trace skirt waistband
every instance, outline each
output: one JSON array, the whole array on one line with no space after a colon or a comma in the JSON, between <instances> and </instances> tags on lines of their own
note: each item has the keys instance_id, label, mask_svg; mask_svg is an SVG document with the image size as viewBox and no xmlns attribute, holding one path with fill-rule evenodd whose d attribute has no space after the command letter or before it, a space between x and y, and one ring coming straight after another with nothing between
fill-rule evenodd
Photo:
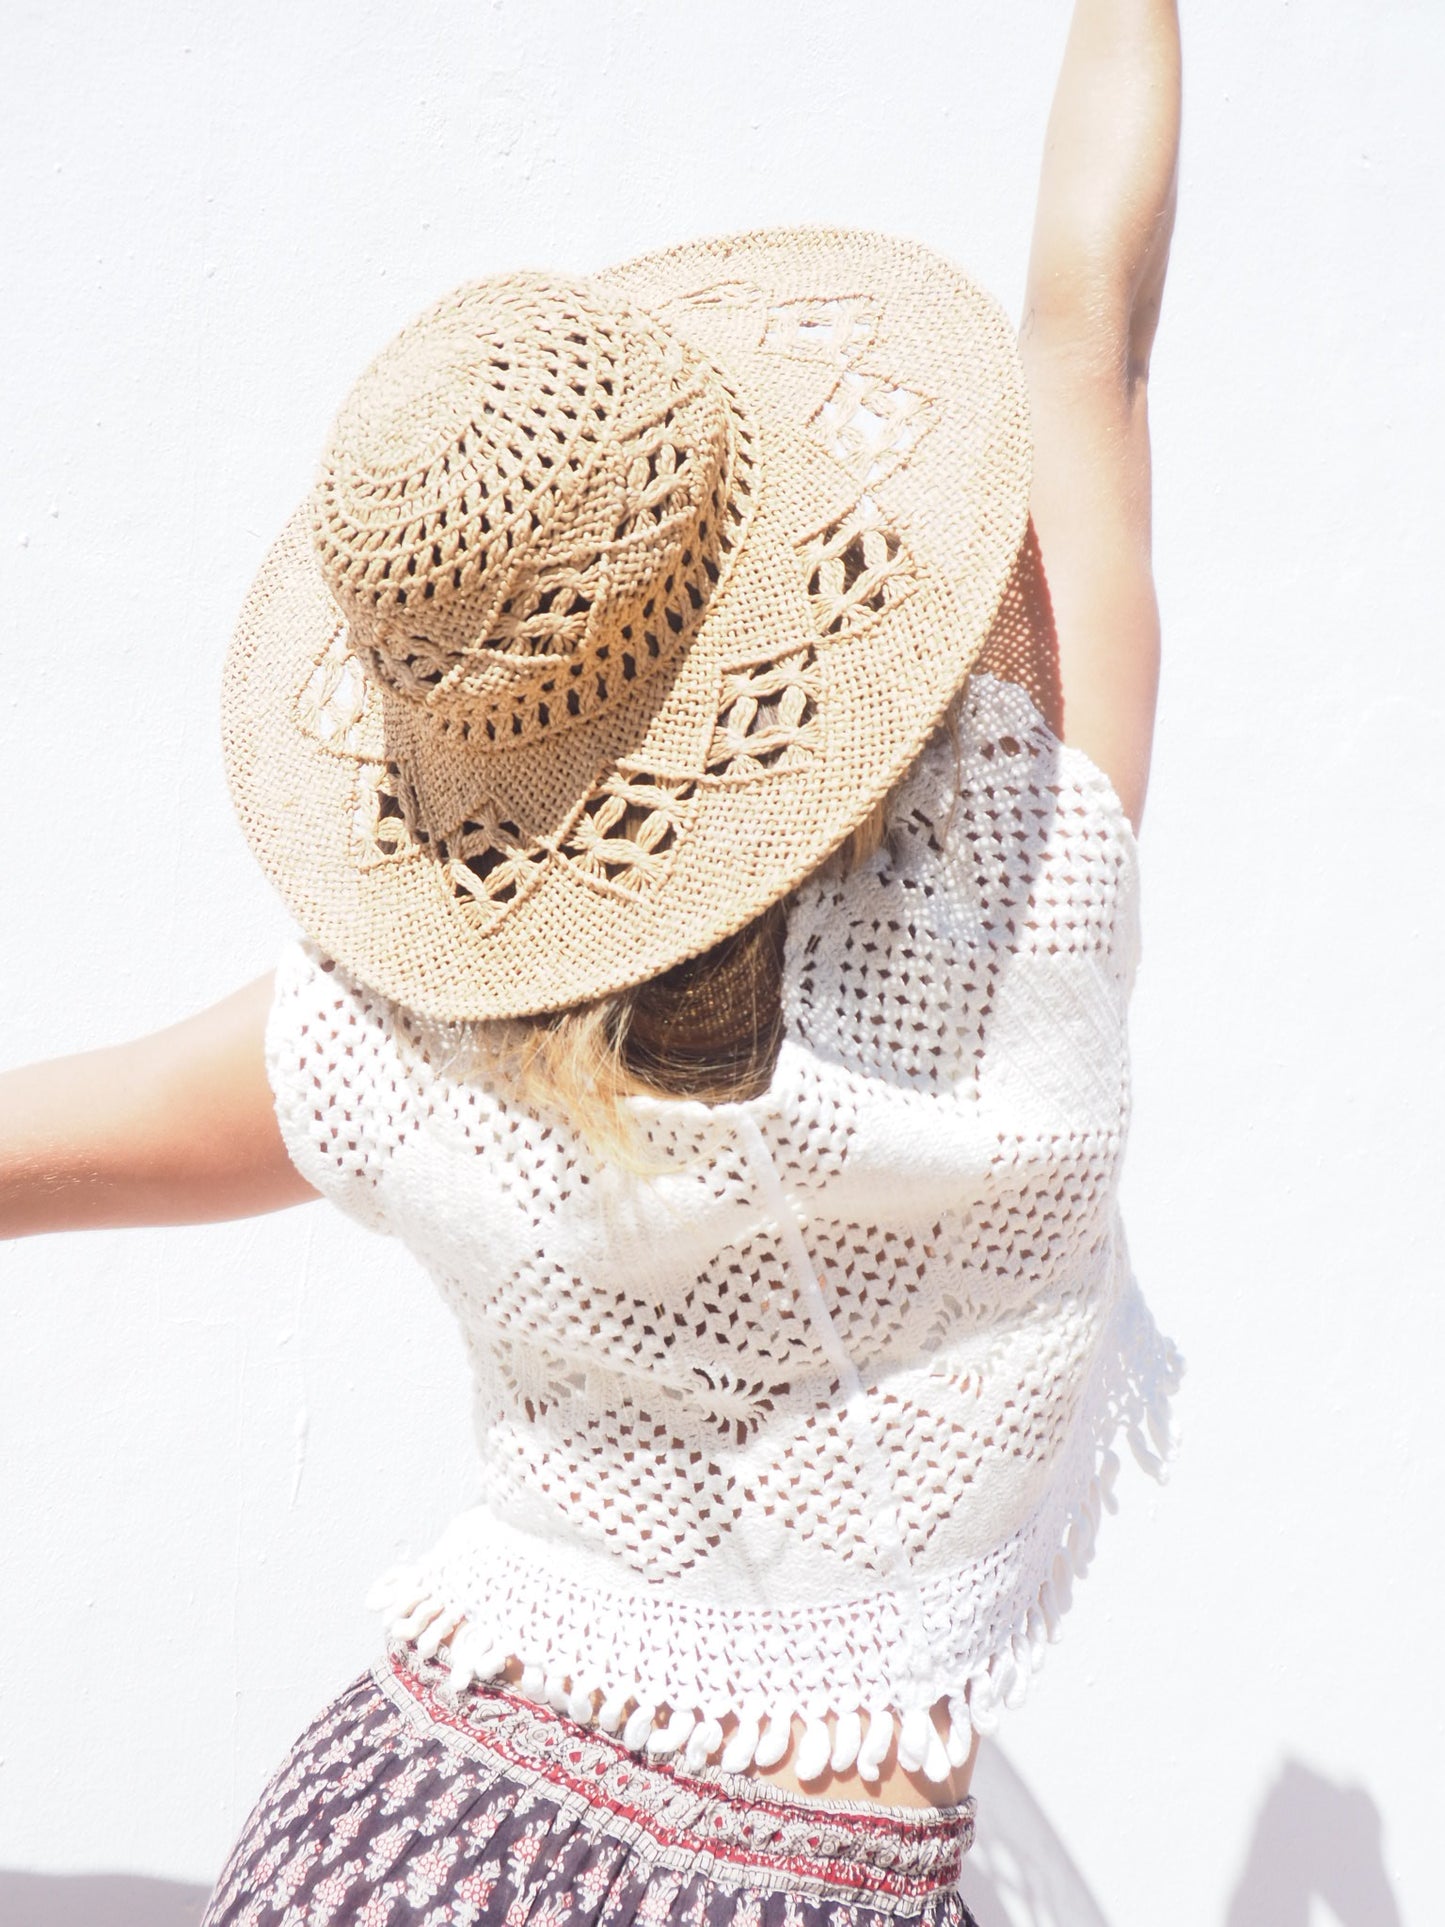
<instances>
[{"instance_id":1,"label":"skirt waistband","mask_svg":"<svg viewBox=\"0 0 1445 1927\"><path fill-rule=\"evenodd\" d=\"M729 1884L808 1891L860 1900L884 1912L917 1910L918 1902L957 1886L963 1856L973 1841L973 1800L955 1806L911 1808L811 1798L710 1766L695 1774L631 1753L619 1741L492 1682L471 1684L458 1695L447 1693L447 1668L404 1647L393 1649L372 1673L378 1688L408 1720L446 1733L448 1744L501 1767L509 1778L543 1783L551 1797L660 1865L680 1872L698 1868Z\"/></svg>"}]
</instances>

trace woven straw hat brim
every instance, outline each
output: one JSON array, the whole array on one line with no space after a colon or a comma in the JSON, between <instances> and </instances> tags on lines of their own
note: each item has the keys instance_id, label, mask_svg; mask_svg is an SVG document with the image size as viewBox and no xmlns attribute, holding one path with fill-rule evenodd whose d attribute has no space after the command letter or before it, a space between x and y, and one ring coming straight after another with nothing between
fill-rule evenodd
<instances>
[{"instance_id":1,"label":"woven straw hat brim","mask_svg":"<svg viewBox=\"0 0 1445 1927\"><path fill-rule=\"evenodd\" d=\"M985 641L1026 528L1031 452L1014 333L999 307L952 264L919 245L855 230L768 230L675 247L593 277L590 288L647 313L710 360L733 396L744 434L737 473L744 532L683 654L596 718L516 750L423 740L427 717L368 678L320 570L307 500L268 553L243 608L225 671L223 733L229 780L245 834L303 930L359 980L429 1018L486 1019L561 1008L644 981L739 929L814 870L896 782L939 722ZM444 827L489 825L505 859L478 889L395 804L413 760L428 758L430 812Z\"/></svg>"}]
</instances>

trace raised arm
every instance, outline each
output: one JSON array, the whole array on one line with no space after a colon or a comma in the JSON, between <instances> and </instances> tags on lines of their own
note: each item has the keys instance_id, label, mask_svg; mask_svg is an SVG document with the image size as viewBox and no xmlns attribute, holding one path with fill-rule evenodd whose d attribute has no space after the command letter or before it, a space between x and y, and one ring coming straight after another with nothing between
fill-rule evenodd
<instances>
[{"instance_id":1,"label":"raised arm","mask_svg":"<svg viewBox=\"0 0 1445 1927\"><path fill-rule=\"evenodd\" d=\"M279 1132L262 1051L272 980L266 976L195 1017L139 1041L0 1074L0 1237L87 1227L199 1222L263 1213L316 1195L290 1162Z\"/></svg>"},{"instance_id":2,"label":"raised arm","mask_svg":"<svg viewBox=\"0 0 1445 1927\"><path fill-rule=\"evenodd\" d=\"M1147 785L1159 659L1159 625L1151 562L1150 463L1147 399L1149 364L1160 309L1174 216L1180 113L1180 52L1176 0L1077 0L1046 138L1021 339L1034 425L1035 471L1031 507L1057 627L1064 733L1106 771L1137 826Z\"/></svg>"}]
</instances>

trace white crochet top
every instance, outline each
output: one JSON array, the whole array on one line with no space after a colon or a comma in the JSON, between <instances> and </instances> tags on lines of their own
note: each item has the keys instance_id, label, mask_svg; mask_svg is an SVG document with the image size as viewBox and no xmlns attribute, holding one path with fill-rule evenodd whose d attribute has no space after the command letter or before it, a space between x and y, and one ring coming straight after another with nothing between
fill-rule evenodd
<instances>
[{"instance_id":1,"label":"white crochet top","mask_svg":"<svg viewBox=\"0 0 1445 1927\"><path fill-rule=\"evenodd\" d=\"M789 911L784 980L785 1041L767 1094L741 1103L630 1099L658 1171L635 1177L595 1157L567 1121L510 1101L497 1029L428 1023L364 988L302 941L282 957L268 1036L269 1066L285 1140L301 1173L352 1216L400 1238L424 1264L459 1322L474 1377L481 1496L425 1557L378 1588L390 1634L448 1652L455 1684L521 1658L524 1690L620 1733L629 1747L733 1769L776 1762L801 1719L797 1772L853 1765L875 1778L896 1734L902 1762L939 1780L1022 1691L1088 1559L1117 1464L1109 1443L1121 1428L1145 1465L1160 1470L1178 1360L1151 1324L1131 1277L1115 1196L1129 1107L1125 1014L1138 951L1136 843L1112 788L1082 753L1060 745L1020 687L976 673L956 706L957 739L940 731L903 782L878 854L847 874L829 865L799 888ZM951 1714L945 1743L926 1711L942 1699Z\"/></svg>"}]
</instances>

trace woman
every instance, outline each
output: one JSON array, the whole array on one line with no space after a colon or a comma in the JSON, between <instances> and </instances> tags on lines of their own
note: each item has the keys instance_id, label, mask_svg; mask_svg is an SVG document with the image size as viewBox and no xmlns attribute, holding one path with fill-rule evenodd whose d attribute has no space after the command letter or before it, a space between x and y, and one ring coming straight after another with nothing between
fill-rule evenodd
<instances>
[{"instance_id":1,"label":"woman","mask_svg":"<svg viewBox=\"0 0 1445 1927\"><path fill-rule=\"evenodd\" d=\"M1019 363L994 305L928 251L867 234L783 230L676 248L575 285L529 274L463 288L421 317L367 371L338 417L317 489L274 546L243 613L227 675L227 764L245 829L305 932L275 975L157 1038L6 1077L0 1221L8 1232L240 1216L324 1195L418 1251L461 1320L474 1369L486 1496L425 1560L379 1587L390 1651L304 1734L254 1812L212 1899L208 1923L677 1917L963 1914L954 1887L978 1739L1016 1697L1088 1557L1121 1423L1144 1458L1175 1368L1129 1281L1114 1197L1127 1101L1122 1019L1133 969L1133 887L1157 674L1157 621L1149 563L1147 376L1172 223L1178 112L1178 28L1167 0L1079 0L1049 129Z\"/></svg>"}]
</instances>

